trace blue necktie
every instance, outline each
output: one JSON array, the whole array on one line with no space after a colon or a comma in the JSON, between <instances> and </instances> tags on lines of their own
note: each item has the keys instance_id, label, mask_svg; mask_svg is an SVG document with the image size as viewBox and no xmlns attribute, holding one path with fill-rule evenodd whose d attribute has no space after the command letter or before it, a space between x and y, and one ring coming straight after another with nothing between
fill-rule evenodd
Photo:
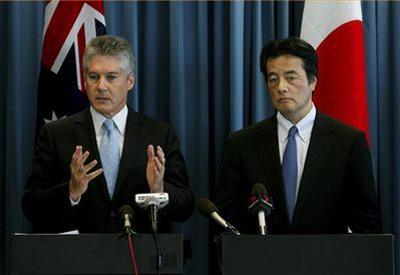
<instances>
[{"instance_id":1,"label":"blue necktie","mask_svg":"<svg viewBox=\"0 0 400 275\"><path fill-rule=\"evenodd\" d=\"M102 165L104 175L106 179L107 187L110 196L112 199L114 191L116 182L118 175L119 163L120 159L119 146L119 137L114 122L110 119L106 119L103 124L104 134L101 141L100 148L100 154Z\"/></svg>"},{"instance_id":2,"label":"blue necktie","mask_svg":"<svg viewBox=\"0 0 400 275\"><path fill-rule=\"evenodd\" d=\"M283 156L282 167L283 181L285 190L286 202L289 220L292 221L292 218L295 205L296 197L297 175L297 148L295 136L298 131L297 126L292 126L289 131L287 143L285 151Z\"/></svg>"}]
</instances>

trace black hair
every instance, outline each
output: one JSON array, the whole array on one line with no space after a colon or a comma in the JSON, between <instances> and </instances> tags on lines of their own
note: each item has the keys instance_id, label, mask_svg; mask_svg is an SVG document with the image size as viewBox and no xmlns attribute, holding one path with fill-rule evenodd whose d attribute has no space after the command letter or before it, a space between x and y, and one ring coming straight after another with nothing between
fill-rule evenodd
<instances>
[{"instance_id":1,"label":"black hair","mask_svg":"<svg viewBox=\"0 0 400 275\"><path fill-rule=\"evenodd\" d=\"M310 84L318 77L318 57L316 51L309 43L302 39L297 37L290 37L285 39L275 40L270 42L263 47L262 52L260 58L260 68L266 80L268 76L266 65L268 60L279 57L285 55L290 55L298 57L303 60L303 67L306 72L307 78Z\"/></svg>"}]
</instances>

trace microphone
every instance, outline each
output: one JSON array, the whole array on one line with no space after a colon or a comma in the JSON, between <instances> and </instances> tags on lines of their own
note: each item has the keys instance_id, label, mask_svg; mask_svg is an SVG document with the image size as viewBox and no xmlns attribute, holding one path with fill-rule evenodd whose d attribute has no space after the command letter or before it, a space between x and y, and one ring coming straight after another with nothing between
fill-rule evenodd
<instances>
[{"instance_id":1,"label":"microphone","mask_svg":"<svg viewBox=\"0 0 400 275\"><path fill-rule=\"evenodd\" d=\"M153 232L156 233L157 232L158 214L158 210L164 207L168 204L169 200L169 196L168 193L144 193L142 194L136 194L135 197L135 201L138 206L144 209L145 209L149 210L152 227Z\"/></svg>"},{"instance_id":2,"label":"microphone","mask_svg":"<svg viewBox=\"0 0 400 275\"><path fill-rule=\"evenodd\" d=\"M251 192L251 196L249 200L250 203L248 209L250 213L258 215L259 229L261 235L266 235L267 231L266 227L265 216L268 216L271 212L273 208L272 202L270 197L269 197L265 187L262 183L257 183L252 186Z\"/></svg>"},{"instance_id":3,"label":"microphone","mask_svg":"<svg viewBox=\"0 0 400 275\"><path fill-rule=\"evenodd\" d=\"M200 213L207 218L210 217L223 227L230 230L234 235L240 235L240 232L232 225L221 217L218 213L218 208L207 198L199 198L201 199L197 199L197 208Z\"/></svg>"},{"instance_id":4,"label":"microphone","mask_svg":"<svg viewBox=\"0 0 400 275\"><path fill-rule=\"evenodd\" d=\"M124 222L124 225L125 231L128 235L134 232L132 230L131 228L131 224L130 220L132 219L133 215L133 210L131 206L127 205L124 205L120 207L119 212Z\"/></svg>"},{"instance_id":5,"label":"microphone","mask_svg":"<svg viewBox=\"0 0 400 275\"><path fill-rule=\"evenodd\" d=\"M156 250L156 269L158 274L160 274L160 270L162 265L164 255L160 253L160 248L159 241L157 233L158 214L158 210L166 206L169 201L169 197L168 193L143 193L141 194L135 194L135 201L138 206L149 211L151 221L152 231L153 238Z\"/></svg>"}]
</instances>

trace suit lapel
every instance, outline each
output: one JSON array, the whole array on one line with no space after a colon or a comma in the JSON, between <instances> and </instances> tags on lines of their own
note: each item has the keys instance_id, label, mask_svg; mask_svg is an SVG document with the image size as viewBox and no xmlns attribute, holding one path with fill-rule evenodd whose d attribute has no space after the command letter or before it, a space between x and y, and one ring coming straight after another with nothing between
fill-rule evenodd
<instances>
[{"instance_id":1,"label":"suit lapel","mask_svg":"<svg viewBox=\"0 0 400 275\"><path fill-rule=\"evenodd\" d=\"M262 124L258 129L260 134L263 138L259 145L259 151L258 151L262 166L267 177L266 185L273 199L274 206L276 210L286 210L285 198L282 180L282 176L280 160L278 139L277 130L277 124L276 115ZM288 217L286 222L289 222ZM286 213L288 211L283 211Z\"/></svg>"},{"instance_id":2,"label":"suit lapel","mask_svg":"<svg viewBox=\"0 0 400 275\"><path fill-rule=\"evenodd\" d=\"M127 120L124 142L123 151L120 162L119 169L118 177L114 193L114 198L116 198L126 181L129 172L134 164L135 158L143 147L144 130L143 127L143 118L136 114L130 109L129 109Z\"/></svg>"},{"instance_id":3,"label":"suit lapel","mask_svg":"<svg viewBox=\"0 0 400 275\"><path fill-rule=\"evenodd\" d=\"M74 134L76 141L76 145L81 145L84 151L88 150L90 153L88 160L87 159L86 164L95 159L98 161L98 164L92 169L93 171L101 167L101 160L99 152L97 147L96 136L92 120L89 109L87 109L80 114L82 115L77 116L74 122ZM105 179L104 174L102 174L92 181L97 182L99 187L106 198L110 199L107 188Z\"/></svg>"},{"instance_id":4,"label":"suit lapel","mask_svg":"<svg viewBox=\"0 0 400 275\"><path fill-rule=\"evenodd\" d=\"M325 117L319 113L317 113L313 128L309 146L306 159L297 200L296 207L294 212L293 223L300 217L306 203L308 197L312 192L313 189L317 187L317 180L326 161L330 153L334 140L331 135L332 129L329 121L325 119Z\"/></svg>"}]
</instances>

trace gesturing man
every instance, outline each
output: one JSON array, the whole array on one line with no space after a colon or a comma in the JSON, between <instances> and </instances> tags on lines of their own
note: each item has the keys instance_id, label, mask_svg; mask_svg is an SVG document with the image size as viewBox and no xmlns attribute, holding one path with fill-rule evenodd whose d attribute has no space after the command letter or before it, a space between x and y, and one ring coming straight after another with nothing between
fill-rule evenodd
<instances>
[{"instance_id":1,"label":"gesturing man","mask_svg":"<svg viewBox=\"0 0 400 275\"><path fill-rule=\"evenodd\" d=\"M90 108L64 119L44 125L38 139L33 162L33 171L26 183L25 193L22 199L23 210L33 226L34 232L59 232L77 229L81 232L117 232L123 228L117 209L126 204L133 206L135 193L167 192L170 198L169 203L160 213L159 231L167 231L169 221L184 221L190 217L194 207L194 200L189 185L184 160L179 148L178 138L171 126L133 111L127 105L127 94L134 87L135 77L135 60L129 43L122 38L107 35L97 37L90 41L85 50L83 60L86 87ZM139 232L146 232L150 230L147 214L144 210L136 209L134 220L135 229Z\"/></svg>"}]
</instances>

